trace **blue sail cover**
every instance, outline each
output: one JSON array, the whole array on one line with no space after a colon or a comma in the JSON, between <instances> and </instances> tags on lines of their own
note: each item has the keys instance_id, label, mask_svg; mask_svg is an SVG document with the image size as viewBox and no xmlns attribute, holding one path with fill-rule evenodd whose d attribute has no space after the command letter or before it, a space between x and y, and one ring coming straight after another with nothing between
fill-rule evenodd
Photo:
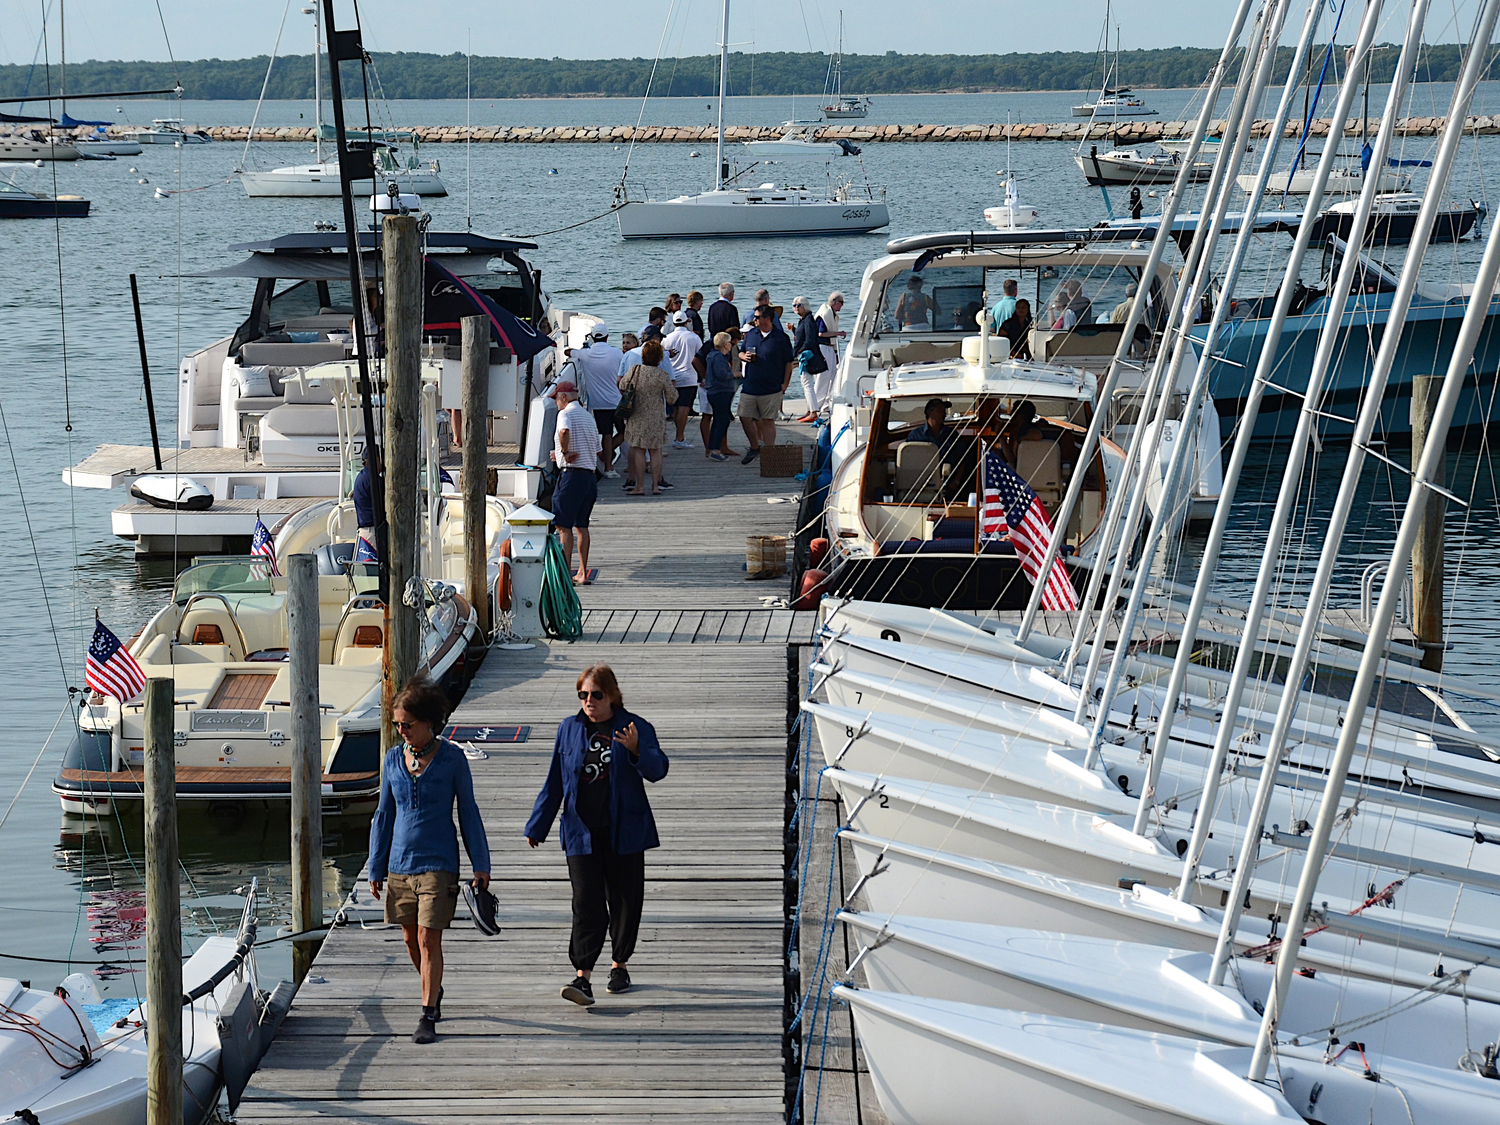
<instances>
[{"instance_id":1,"label":"blue sail cover","mask_svg":"<svg viewBox=\"0 0 1500 1125\"><path fill-rule=\"evenodd\" d=\"M110 121L80 120L70 117L65 111L61 117L59 123L62 128L89 127L105 127L114 123Z\"/></svg>"},{"instance_id":2,"label":"blue sail cover","mask_svg":"<svg viewBox=\"0 0 1500 1125\"><path fill-rule=\"evenodd\" d=\"M511 349L519 362L525 362L554 344L552 339L521 320L431 258L425 257L425 274L424 327L456 329L462 316L485 315L489 317L494 343Z\"/></svg>"},{"instance_id":3,"label":"blue sail cover","mask_svg":"<svg viewBox=\"0 0 1500 1125\"><path fill-rule=\"evenodd\" d=\"M53 119L49 117L43 117L11 114L0 112L0 123L11 124L54 124Z\"/></svg>"}]
</instances>

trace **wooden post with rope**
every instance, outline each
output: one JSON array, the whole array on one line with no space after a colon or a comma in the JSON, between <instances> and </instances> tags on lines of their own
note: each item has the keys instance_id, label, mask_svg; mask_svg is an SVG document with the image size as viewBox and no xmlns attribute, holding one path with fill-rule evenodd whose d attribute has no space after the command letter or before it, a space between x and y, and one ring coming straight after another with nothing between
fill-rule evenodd
<instances>
[{"instance_id":1,"label":"wooden post with rope","mask_svg":"<svg viewBox=\"0 0 1500 1125\"><path fill-rule=\"evenodd\" d=\"M490 326L487 316L468 316L461 319L463 451L462 479L464 503L466 596L477 615L481 639L489 638L491 618L487 586L487 561L486 550L488 505L486 501L489 404Z\"/></svg>"},{"instance_id":2,"label":"wooden post with rope","mask_svg":"<svg viewBox=\"0 0 1500 1125\"><path fill-rule=\"evenodd\" d=\"M385 469L385 509L388 523L387 556L390 592L385 604L381 738L389 739L392 729L392 700L415 672L419 664L422 608L411 608L404 603L408 584L416 573L419 438L421 426L420 349L423 308L423 271L420 233L416 216L392 215L383 218L383 247L387 382L384 421Z\"/></svg>"},{"instance_id":3,"label":"wooden post with rope","mask_svg":"<svg viewBox=\"0 0 1500 1125\"><path fill-rule=\"evenodd\" d=\"M319 656L320 632L318 585L315 555L294 553L287 559L288 661L292 723L291 756L291 832L292 932L301 933L319 928L323 925L322 878L322 807L321 803L322 749ZM322 939L293 940L293 980L301 985L320 946Z\"/></svg>"},{"instance_id":4,"label":"wooden post with rope","mask_svg":"<svg viewBox=\"0 0 1500 1125\"><path fill-rule=\"evenodd\" d=\"M183 1119L182 962L178 829L175 786L174 707L174 680L164 677L149 678L145 688L144 803L146 918L146 961L147 1125L180 1125Z\"/></svg>"}]
</instances>

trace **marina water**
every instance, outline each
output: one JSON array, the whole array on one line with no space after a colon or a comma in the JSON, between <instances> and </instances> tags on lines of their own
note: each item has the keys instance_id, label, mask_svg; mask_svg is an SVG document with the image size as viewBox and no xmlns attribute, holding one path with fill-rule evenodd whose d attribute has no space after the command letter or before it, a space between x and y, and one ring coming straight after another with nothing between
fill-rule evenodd
<instances>
[{"instance_id":1,"label":"marina water","mask_svg":"<svg viewBox=\"0 0 1500 1125\"><path fill-rule=\"evenodd\" d=\"M37 172L42 188L90 198L94 208L88 220L11 222L0 228L0 385L5 424L0 493L8 549L0 616L0 677L8 707L0 758L0 812L25 785L0 834L0 973L49 985L75 969L102 966L101 988L124 997L145 985L134 969L144 949L140 814L113 814L101 822L64 818L49 787L71 733L67 686L81 683L94 610L122 639L131 635L169 595L174 563L135 563L130 545L109 533L109 513L124 493L69 489L59 474L102 442L149 443L127 276L138 274L161 433L175 433L175 369L181 355L232 332L249 311L250 283L187 277L240 259L228 245L298 231L340 216L337 200L248 199L232 175L244 156L242 145L215 144L178 149L159 147L110 163L57 164ZM891 231L843 238L623 243L610 216L543 238L531 258L560 306L602 315L613 333L638 327L667 294L734 281L743 313L756 286L767 285L778 304L843 289L853 321L862 271L891 235L983 228L982 211L1001 199L1007 146L995 142L864 145L863 163L871 181L889 187ZM579 223L606 210L628 152L610 145L475 145L428 145L452 194L426 202L437 228L525 236ZM288 809L188 803L181 806L184 927L190 946L239 917L234 890L261 876L263 936L289 924ZM1500 689L1500 484L1487 446L1450 454L1449 486L1472 504L1448 509L1449 668ZM377 125L464 124L466 107L474 124L635 124L641 105L611 98L397 103ZM878 97L870 121L945 124L1068 120L1078 92ZM1009 158L1027 202L1041 207L1046 226L1086 225L1105 217L1102 196L1078 175L1067 144L1034 142L1011 145ZM1407 491L1402 477L1372 458L1346 548L1335 602L1354 606L1364 564L1386 556ZM1279 452L1258 449L1242 483L1219 577L1225 593L1249 592L1279 481ZM712 178L712 148L670 144L636 148L630 182L659 196L703 189ZM347 892L364 859L367 824L358 819L325 824L325 901L330 911ZM1314 461L1321 474L1303 490L1315 520L1289 547L1293 562L1310 575L1322 544L1317 528L1336 492L1342 449L1331 443ZM251 103L137 103L117 121L181 115L190 125L249 124ZM1500 165L1500 137L1467 138L1452 195L1484 199L1487 169ZM770 124L814 110L809 98L732 98L727 123ZM1423 275L1441 283L1471 278L1481 244L1433 246ZM706 98L652 100L646 124L704 124L712 119ZM1257 247L1254 284L1275 283L1291 239L1273 234ZM264 168L307 161L302 144L256 143L244 166ZM310 124L311 106L280 101L261 107L260 124ZM1148 98L1166 120L1185 118L1191 91L1151 91ZM1411 114L1444 113L1451 86L1417 86ZM1190 534L1170 567L1179 581L1192 582L1201 538ZM291 956L284 942L259 954L271 975L286 974ZM1474 113L1500 112L1500 83L1482 86ZM1396 155L1425 157L1432 138L1408 138ZM780 164L759 178L796 179L799 168ZM595 552L608 575L609 543Z\"/></svg>"}]
</instances>

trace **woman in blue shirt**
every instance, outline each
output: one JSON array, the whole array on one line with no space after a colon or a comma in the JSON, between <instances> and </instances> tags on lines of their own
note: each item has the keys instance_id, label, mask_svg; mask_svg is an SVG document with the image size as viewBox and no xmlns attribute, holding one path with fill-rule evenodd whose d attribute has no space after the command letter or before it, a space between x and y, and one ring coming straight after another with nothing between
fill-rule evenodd
<instances>
[{"instance_id":1,"label":"woman in blue shirt","mask_svg":"<svg viewBox=\"0 0 1500 1125\"><path fill-rule=\"evenodd\" d=\"M412 678L393 701L394 725L404 741L386 751L379 804L371 824L368 867L371 892L377 901L385 890L385 921L401 925L408 951L422 981L422 1013L412 1040L420 1045L435 1041L435 1023L441 1019L443 958L440 938L453 919L458 896L459 856L453 816L455 803L476 886L484 890L489 884L490 858L486 834L475 798L471 771L461 749L437 735L447 716L447 700L441 689L426 678Z\"/></svg>"},{"instance_id":2,"label":"woman in blue shirt","mask_svg":"<svg viewBox=\"0 0 1500 1125\"><path fill-rule=\"evenodd\" d=\"M621 691L611 667L600 664L585 669L576 682L580 711L559 724L550 769L525 830L526 843L534 849L544 840L560 810L562 814L560 833L572 888L572 929L568 953L576 974L561 990L562 997L585 1007L595 1003L590 980L607 932L611 940L612 965L606 990L621 993L632 985L626 964L634 949L642 914L644 891L644 852L660 844L643 781L658 781L667 774L669 764L650 723L624 710Z\"/></svg>"}]
</instances>

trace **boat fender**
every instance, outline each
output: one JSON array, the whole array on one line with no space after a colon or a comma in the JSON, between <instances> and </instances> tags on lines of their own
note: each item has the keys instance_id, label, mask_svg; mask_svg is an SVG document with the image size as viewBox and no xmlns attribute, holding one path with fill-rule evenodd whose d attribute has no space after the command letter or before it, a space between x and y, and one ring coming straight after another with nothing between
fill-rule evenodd
<instances>
[{"instance_id":1,"label":"boat fender","mask_svg":"<svg viewBox=\"0 0 1500 1125\"><path fill-rule=\"evenodd\" d=\"M259 1034L254 989L250 981L241 981L233 986L217 1017L216 1022L220 1043L220 1070L232 1112L238 1106L241 1095L258 1062Z\"/></svg>"},{"instance_id":2,"label":"boat fender","mask_svg":"<svg viewBox=\"0 0 1500 1125\"><path fill-rule=\"evenodd\" d=\"M809 567L819 568L827 555L830 548L830 542L828 538L820 537L812 540L809 546Z\"/></svg>"},{"instance_id":3,"label":"boat fender","mask_svg":"<svg viewBox=\"0 0 1500 1125\"><path fill-rule=\"evenodd\" d=\"M511 612L513 598L511 565L512 543L507 539L500 544L500 554L496 585L495 603L502 612Z\"/></svg>"},{"instance_id":4,"label":"boat fender","mask_svg":"<svg viewBox=\"0 0 1500 1125\"><path fill-rule=\"evenodd\" d=\"M799 596L792 607L797 610L809 610L816 609L830 572L814 568L806 570L803 574Z\"/></svg>"}]
</instances>

